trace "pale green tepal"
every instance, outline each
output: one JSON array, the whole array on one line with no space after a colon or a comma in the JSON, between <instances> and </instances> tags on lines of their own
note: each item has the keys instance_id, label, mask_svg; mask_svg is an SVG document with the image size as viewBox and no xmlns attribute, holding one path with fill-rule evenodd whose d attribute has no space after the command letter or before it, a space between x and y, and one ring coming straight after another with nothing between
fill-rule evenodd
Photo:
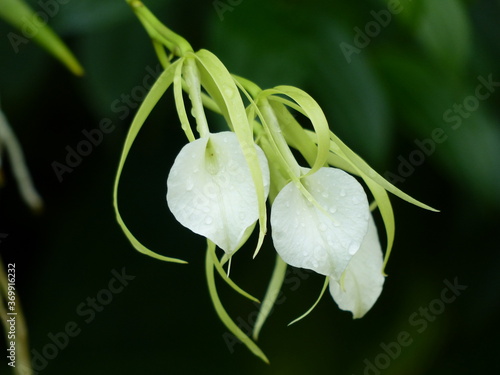
<instances>
[{"instance_id":1,"label":"pale green tepal","mask_svg":"<svg viewBox=\"0 0 500 375\"><path fill-rule=\"evenodd\" d=\"M134 140L149 114L165 91L172 85L179 121L189 143L182 147L170 171L167 181L167 203L172 213L180 223L194 232L207 238L206 271L208 289L218 316L230 331L256 355L266 362L267 358L255 342L277 299L289 265L313 270L326 278L317 302L304 314L291 323L298 321L311 312L327 288L340 308L351 312L354 318L360 318L370 310L381 293L385 277L384 270L392 248L395 230L393 210L388 196L388 191L421 208L434 210L402 192L378 174L331 132L323 111L313 98L299 88L284 86L263 90L251 81L231 74L216 56L205 50L194 52L188 42L164 26L140 1L127 0L151 38L157 55L165 70L154 85L138 111L130 128L121 157L114 187L114 204L118 222L136 249L155 258L176 263L187 263L182 260L158 254L142 245L126 226L118 209L118 186L122 169ZM275 268L253 329L253 340L244 333L224 310L216 289L215 272L237 292L255 302L260 302L234 283L223 268L248 239L255 226L259 234L253 257L258 254L267 231L267 201L269 201L273 243L277 253ZM205 116L205 108L223 116L228 131L212 132ZM378 207L387 234L387 246L384 257L372 213ZM310 121L313 131L305 129L291 112L297 112ZM369 204L365 190L358 180L365 183L376 201ZM302 155L308 165L299 165L291 148ZM183 93L188 95L190 103L185 103ZM217 247L223 250L222 256L217 256ZM194 119L196 124L195 133L190 123Z\"/></svg>"}]
</instances>

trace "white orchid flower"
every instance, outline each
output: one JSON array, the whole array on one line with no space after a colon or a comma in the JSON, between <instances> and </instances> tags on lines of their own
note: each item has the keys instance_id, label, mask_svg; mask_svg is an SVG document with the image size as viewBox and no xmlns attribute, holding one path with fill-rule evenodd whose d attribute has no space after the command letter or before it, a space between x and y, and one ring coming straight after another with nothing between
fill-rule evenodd
<instances>
[{"instance_id":1,"label":"white orchid flower","mask_svg":"<svg viewBox=\"0 0 500 375\"><path fill-rule=\"evenodd\" d=\"M352 312L355 319L363 317L372 307L381 294L385 278L381 271L383 266L383 255L376 228L375 223L372 216L370 215L368 230L359 249L352 258L342 276L340 282L331 276L329 279L329 285L330 293L340 309Z\"/></svg>"},{"instance_id":2,"label":"white orchid flower","mask_svg":"<svg viewBox=\"0 0 500 375\"><path fill-rule=\"evenodd\" d=\"M247 239L254 227L259 215L256 192L251 173L236 135L232 132L220 132L191 142L184 146L175 160L167 180L167 200L169 208L175 217L180 223L194 232L208 238L229 255L238 249ZM255 144L264 182L265 196L268 194L270 181L268 163L263 151Z\"/></svg>"},{"instance_id":3,"label":"white orchid flower","mask_svg":"<svg viewBox=\"0 0 500 375\"><path fill-rule=\"evenodd\" d=\"M330 284L330 293L341 309L351 311L355 319L361 317L374 305L381 292L384 281L384 270L392 249L395 231L394 216L388 192L422 208L435 210L409 196L388 182L342 142L331 130L322 109L310 95L291 85L262 90L253 82L231 74L216 56L205 50L194 51L187 41L167 28L138 0L127 0L150 36L159 59L165 70L155 83L139 109L129 130L116 175L113 200L118 222L128 239L138 251L163 261L187 263L180 259L168 257L146 248L128 229L118 210L118 186L122 170L134 140L151 111L168 88L172 86L179 122L189 142L182 148L173 165L167 180L167 203L174 216L182 225L207 238L206 266L207 286L217 314L228 330L252 352L267 363L268 359L255 342L263 325L276 302L289 265L313 270L326 277L320 298ZM254 258L262 245L267 229L267 202L271 205L272 238L277 252L276 264L253 329L253 340L234 322L224 308L217 292L215 270L230 287L255 303L259 301L243 290L230 279L223 266L248 238L257 223L259 235ZM212 134L204 110L208 109L222 116L229 130ZM375 225L369 210L378 208L384 225L387 245L383 256ZM358 180L362 180L373 196L374 201L370 206L365 192ZM296 112L310 122L309 130L297 121ZM303 161L296 161L296 151L311 168L301 168ZM225 252L220 260L217 254L217 246ZM303 319L315 305L295 321ZM191 123L194 117L196 133Z\"/></svg>"},{"instance_id":4,"label":"white orchid flower","mask_svg":"<svg viewBox=\"0 0 500 375\"><path fill-rule=\"evenodd\" d=\"M272 206L271 215L272 238L276 250L283 260L290 265L313 270L325 276L330 276L339 280L354 254L358 251L368 229L369 205L365 192L357 180L340 169L330 168L321 168L315 173L301 179L301 183L316 202L311 202L303 193L295 183L291 182L284 187L277 196Z\"/></svg>"}]
</instances>

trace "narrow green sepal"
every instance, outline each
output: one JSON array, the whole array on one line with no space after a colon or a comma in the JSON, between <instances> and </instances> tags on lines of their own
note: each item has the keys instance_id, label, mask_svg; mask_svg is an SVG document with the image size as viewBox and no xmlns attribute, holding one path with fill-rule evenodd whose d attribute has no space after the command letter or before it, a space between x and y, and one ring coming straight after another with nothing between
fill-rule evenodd
<instances>
[{"instance_id":1,"label":"narrow green sepal","mask_svg":"<svg viewBox=\"0 0 500 375\"><path fill-rule=\"evenodd\" d=\"M218 316L228 330L238 339L255 355L261 359L266 363L269 364L269 360L259 347L238 327L230 317L224 308L218 295L215 282L214 271L215 266L209 249L207 249L206 256L206 268L205 266L208 287L211 298L215 309Z\"/></svg>"},{"instance_id":2,"label":"narrow green sepal","mask_svg":"<svg viewBox=\"0 0 500 375\"><path fill-rule=\"evenodd\" d=\"M328 286L329 282L329 277L326 277L325 280L323 287L318 298L315 303L311 306L311 308L307 310L304 314L300 316L288 324L288 326L289 326L296 323L304 318L312 312L319 302L323 296Z\"/></svg>"}]
</instances>

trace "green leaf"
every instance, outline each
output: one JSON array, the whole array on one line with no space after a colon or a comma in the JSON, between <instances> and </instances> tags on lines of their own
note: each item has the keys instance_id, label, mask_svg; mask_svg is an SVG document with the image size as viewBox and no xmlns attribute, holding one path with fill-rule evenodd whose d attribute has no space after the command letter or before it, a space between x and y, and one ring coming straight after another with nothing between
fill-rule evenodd
<instances>
[{"instance_id":1,"label":"green leaf","mask_svg":"<svg viewBox=\"0 0 500 375\"><path fill-rule=\"evenodd\" d=\"M471 36L472 34L470 25L463 1L457 0L423 0L421 6L422 10L415 30L417 39L421 42L423 46L427 51L441 66L447 70L462 72L467 65L471 52L472 43Z\"/></svg>"},{"instance_id":2,"label":"green leaf","mask_svg":"<svg viewBox=\"0 0 500 375\"><path fill-rule=\"evenodd\" d=\"M349 60L339 46L343 43L353 44L353 32L347 32L331 21L318 24L317 46L311 52L311 62L316 69L316 77L309 82L312 86L311 91L324 110L332 130L374 165L383 165L388 156L392 139L392 124L389 104L385 90L370 59L372 44L360 50L359 54L351 54ZM318 59L318 50L322 52Z\"/></svg>"},{"instance_id":3,"label":"green leaf","mask_svg":"<svg viewBox=\"0 0 500 375\"><path fill-rule=\"evenodd\" d=\"M115 179L113 194L113 203L117 220L124 233L136 250L157 259L177 263L188 263L179 259L163 256L156 253L142 245L129 230L122 218L118 208L118 187L122 170L130 150L137 135L150 113L161 97L172 83L174 79L174 75L178 64L182 64L182 59L179 59L162 73L151 89L151 90L139 109L133 121L126 138Z\"/></svg>"},{"instance_id":4,"label":"green leaf","mask_svg":"<svg viewBox=\"0 0 500 375\"><path fill-rule=\"evenodd\" d=\"M23 36L15 34L16 39L21 38L25 40L31 38L61 62L74 74L80 76L84 74L84 70L76 58L54 31L44 22L41 25L36 13L22 0L3 0L0 9L0 18L2 18L23 32ZM31 31L28 36L24 31L29 27ZM27 25L27 20L35 21L28 24Z\"/></svg>"}]
</instances>

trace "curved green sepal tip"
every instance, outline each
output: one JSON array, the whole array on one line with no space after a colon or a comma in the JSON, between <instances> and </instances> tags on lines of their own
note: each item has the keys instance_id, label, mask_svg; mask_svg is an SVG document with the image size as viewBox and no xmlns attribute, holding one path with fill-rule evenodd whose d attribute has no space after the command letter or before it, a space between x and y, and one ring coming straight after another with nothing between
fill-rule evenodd
<instances>
[{"instance_id":1,"label":"curved green sepal tip","mask_svg":"<svg viewBox=\"0 0 500 375\"><path fill-rule=\"evenodd\" d=\"M207 249L206 256L206 274L209 291L216 312L220 319L229 331L239 340L255 355L261 359L266 363L269 364L269 360L259 347L238 327L230 317L224 308L218 295L215 283L214 270L215 266L213 260L210 249Z\"/></svg>"},{"instance_id":2,"label":"curved green sepal tip","mask_svg":"<svg viewBox=\"0 0 500 375\"><path fill-rule=\"evenodd\" d=\"M299 317L294 320L287 325L289 326L301 320L311 313L317 305L321 299L325 292L329 283L329 278L327 277L326 276L325 281L323 287L318 298L314 304L303 314Z\"/></svg>"},{"instance_id":3,"label":"curved green sepal tip","mask_svg":"<svg viewBox=\"0 0 500 375\"><path fill-rule=\"evenodd\" d=\"M173 82L175 73L178 72L177 66L182 63L182 59L180 59L166 69L155 82L147 96L141 105L133 121L126 138L125 143L120 160L114 184L113 197L113 203L117 220L123 231L135 249L145 254L157 259L177 263L188 263L176 258L172 258L160 255L150 250L141 244L132 234L125 224L119 211L118 204L118 187L122 171L129 152L136 137L146 120L152 110L156 105L161 97Z\"/></svg>"},{"instance_id":4,"label":"curved green sepal tip","mask_svg":"<svg viewBox=\"0 0 500 375\"><path fill-rule=\"evenodd\" d=\"M207 240L208 244L208 250L212 256L212 260L216 269L223 280L232 288L237 292L250 300L255 302L260 303L260 301L242 289L225 273L221 263L217 257L215 252L216 246L211 240Z\"/></svg>"},{"instance_id":5,"label":"curved green sepal tip","mask_svg":"<svg viewBox=\"0 0 500 375\"><path fill-rule=\"evenodd\" d=\"M283 283L285 278L287 268L287 264L277 255L276 257L276 261L272 276L262 304L254 327L252 337L253 335L254 340L257 340L263 325L267 319L271 311L274 307Z\"/></svg>"}]
</instances>

